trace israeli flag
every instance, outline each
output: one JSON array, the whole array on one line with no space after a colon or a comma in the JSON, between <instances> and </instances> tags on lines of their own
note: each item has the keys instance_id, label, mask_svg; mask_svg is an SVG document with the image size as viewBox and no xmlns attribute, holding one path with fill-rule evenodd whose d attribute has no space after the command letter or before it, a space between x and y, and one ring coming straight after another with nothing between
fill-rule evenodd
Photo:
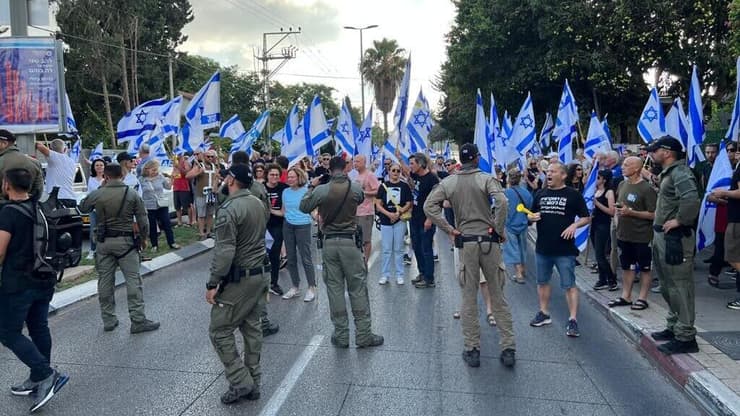
<instances>
[{"instance_id":1,"label":"israeli flag","mask_svg":"<svg viewBox=\"0 0 740 416\"><path fill-rule=\"evenodd\" d=\"M292 142L297 133L297 128L301 122L298 106L294 104L291 109L286 120L284 127L281 131L283 133L279 137L279 141L281 145L281 148L285 148L288 144ZM276 140L276 135L274 135L272 140Z\"/></svg>"},{"instance_id":2,"label":"israeli flag","mask_svg":"<svg viewBox=\"0 0 740 416\"><path fill-rule=\"evenodd\" d=\"M374 144L372 144L372 160L378 160L379 155L382 155L381 148L378 146Z\"/></svg>"},{"instance_id":3,"label":"israeli flag","mask_svg":"<svg viewBox=\"0 0 740 416\"><path fill-rule=\"evenodd\" d=\"M68 153L69 156L73 161L78 162L80 157L81 151L81 141L79 138L78 141L77 139Z\"/></svg>"},{"instance_id":4,"label":"israeli flag","mask_svg":"<svg viewBox=\"0 0 740 416\"><path fill-rule=\"evenodd\" d=\"M709 178L706 192L703 198L700 210L697 231L696 246L697 252L702 250L712 244L715 239L715 232L714 232L717 207L715 203L708 201L708 197L713 190L726 190L730 187L733 174L733 169L724 143L721 143L721 148L714 164Z\"/></svg>"},{"instance_id":5,"label":"israeli flag","mask_svg":"<svg viewBox=\"0 0 740 416\"><path fill-rule=\"evenodd\" d=\"M678 139L681 143L685 151L688 142L689 130L688 120L684 111L681 99L676 97L666 117L666 134Z\"/></svg>"},{"instance_id":6,"label":"israeli flag","mask_svg":"<svg viewBox=\"0 0 740 416\"><path fill-rule=\"evenodd\" d=\"M595 161L586 183L583 194L589 213L592 213L595 208L594 199L595 199L596 185L599 170L598 161ZM588 244L590 228L590 224L577 229L575 236L575 243L580 252L584 252Z\"/></svg>"},{"instance_id":7,"label":"israeli flag","mask_svg":"<svg viewBox=\"0 0 740 416\"><path fill-rule=\"evenodd\" d=\"M559 158L562 163L570 163L573 159L573 147L572 149L573 140L576 136L576 125L578 121L578 110L575 99L569 86L568 80L566 78L560 101L554 129L553 130L552 138L558 142L558 150Z\"/></svg>"},{"instance_id":8,"label":"israeli flag","mask_svg":"<svg viewBox=\"0 0 740 416\"><path fill-rule=\"evenodd\" d=\"M740 140L740 57L738 57L736 65L737 78L736 83L736 95L733 108L732 117L728 130L725 136L727 140L736 142Z\"/></svg>"},{"instance_id":9,"label":"israeli flag","mask_svg":"<svg viewBox=\"0 0 740 416\"><path fill-rule=\"evenodd\" d=\"M606 115L605 115L603 120L602 123L602 127L607 138L609 142L609 150L611 150L612 146L612 141L613 137L609 128L607 118L608 114Z\"/></svg>"},{"instance_id":10,"label":"israeli flag","mask_svg":"<svg viewBox=\"0 0 740 416\"><path fill-rule=\"evenodd\" d=\"M398 158L396 155L396 147L392 144L391 140L386 140L383 146L382 150L383 158L390 158L393 162L398 163L400 163Z\"/></svg>"},{"instance_id":11,"label":"israeli flag","mask_svg":"<svg viewBox=\"0 0 740 416\"><path fill-rule=\"evenodd\" d=\"M150 153L154 159L155 159L159 162L161 167L172 167L173 165L171 160L168 155L166 151L165 144L165 138L166 137L162 136L152 144L150 149Z\"/></svg>"},{"instance_id":12,"label":"israeli flag","mask_svg":"<svg viewBox=\"0 0 740 416\"><path fill-rule=\"evenodd\" d=\"M593 159L596 154L600 152L606 152L612 150L608 135L604 128L604 124L599 120L595 111L592 111L591 116L591 120L590 122L585 145L584 154L588 159Z\"/></svg>"},{"instance_id":13,"label":"israeli flag","mask_svg":"<svg viewBox=\"0 0 740 416\"><path fill-rule=\"evenodd\" d=\"M511 163L517 162L521 157L510 139L513 132L513 123L510 118L507 111L505 111L502 121L502 125L496 138L495 139L495 153L493 156L496 162L496 165L505 170Z\"/></svg>"},{"instance_id":14,"label":"israeli flag","mask_svg":"<svg viewBox=\"0 0 740 416\"><path fill-rule=\"evenodd\" d=\"M185 122L180 130L180 134L178 136L179 143L178 148L188 152L193 152L197 149L202 149L204 144L203 137L205 133L203 128L197 120L193 120L192 123L186 119Z\"/></svg>"},{"instance_id":15,"label":"israeli flag","mask_svg":"<svg viewBox=\"0 0 740 416\"><path fill-rule=\"evenodd\" d=\"M261 135L268 122L270 114L270 110L265 110L254 122L249 131L241 134L232 145L230 155L237 151L244 151L251 157L253 151L252 147L256 141Z\"/></svg>"},{"instance_id":16,"label":"israeli flag","mask_svg":"<svg viewBox=\"0 0 740 416\"><path fill-rule=\"evenodd\" d=\"M161 119L164 137L175 136L179 133L183 96L178 96L170 101L163 107Z\"/></svg>"},{"instance_id":17,"label":"israeli flag","mask_svg":"<svg viewBox=\"0 0 740 416\"><path fill-rule=\"evenodd\" d=\"M550 139L552 135L554 129L554 125L551 113L546 113L546 118L539 137L541 145L546 148L550 148Z\"/></svg>"},{"instance_id":18,"label":"israeli flag","mask_svg":"<svg viewBox=\"0 0 740 416\"><path fill-rule=\"evenodd\" d=\"M219 132L219 136L225 138L230 138L232 141L232 145L244 134L247 132L240 120L239 116L236 114L231 117L231 118L221 125Z\"/></svg>"},{"instance_id":19,"label":"israeli flag","mask_svg":"<svg viewBox=\"0 0 740 416\"><path fill-rule=\"evenodd\" d=\"M65 133L76 134L78 133L76 122L72 112L70 101L67 93L65 91L65 101L66 125L66 129Z\"/></svg>"},{"instance_id":20,"label":"israeli flag","mask_svg":"<svg viewBox=\"0 0 740 416\"><path fill-rule=\"evenodd\" d=\"M404 124L406 120L406 115L408 108L408 104L411 68L411 56L409 55L406 64L404 75L401 82L394 113L394 126L398 135L397 140L400 145L400 149L408 152L409 146L406 141Z\"/></svg>"},{"instance_id":21,"label":"israeli flag","mask_svg":"<svg viewBox=\"0 0 740 416\"><path fill-rule=\"evenodd\" d=\"M272 137L271 135L271 140L280 144L282 144L285 137L285 129L284 127L279 130L273 133Z\"/></svg>"},{"instance_id":22,"label":"israeli flag","mask_svg":"<svg viewBox=\"0 0 740 416\"><path fill-rule=\"evenodd\" d=\"M147 136L155 127L156 121L161 118L163 108L168 103L164 97L160 99L151 100L141 104L128 113L125 114L117 124L117 139L119 144L135 139L139 138L143 135Z\"/></svg>"},{"instance_id":23,"label":"israeli flag","mask_svg":"<svg viewBox=\"0 0 740 416\"><path fill-rule=\"evenodd\" d=\"M650 93L648 100L637 124L637 130L639 134L646 143L649 143L665 135L666 133L666 122L660 102L657 89L653 88Z\"/></svg>"},{"instance_id":24,"label":"israeli flag","mask_svg":"<svg viewBox=\"0 0 740 416\"><path fill-rule=\"evenodd\" d=\"M451 150L449 140L445 145L444 151L443 152L443 156L445 160L450 160L451 158Z\"/></svg>"},{"instance_id":25,"label":"israeli flag","mask_svg":"<svg viewBox=\"0 0 740 416\"><path fill-rule=\"evenodd\" d=\"M100 142L91 152L89 156L89 160L92 161L103 158L103 142Z\"/></svg>"},{"instance_id":26,"label":"israeli flag","mask_svg":"<svg viewBox=\"0 0 740 416\"><path fill-rule=\"evenodd\" d=\"M689 93L688 113L689 129L688 142L686 147L688 164L693 168L697 162L705 160L701 148L705 136L705 132L703 116L703 108L701 98L701 89L699 83L696 64L693 68Z\"/></svg>"},{"instance_id":27,"label":"israeli flag","mask_svg":"<svg viewBox=\"0 0 740 416\"><path fill-rule=\"evenodd\" d=\"M416 102L413 108L406 126L408 132L410 152L416 152L425 150L429 148L427 141L428 136L433 126L433 122L429 105L420 88Z\"/></svg>"},{"instance_id":28,"label":"israeli flag","mask_svg":"<svg viewBox=\"0 0 740 416\"><path fill-rule=\"evenodd\" d=\"M191 126L198 126L203 130L219 126L221 118L220 115L220 72L216 71L208 81L196 94L186 109L185 116Z\"/></svg>"},{"instance_id":29,"label":"israeli flag","mask_svg":"<svg viewBox=\"0 0 740 416\"><path fill-rule=\"evenodd\" d=\"M373 106L371 106L360 128L359 127L356 143L355 153L366 156L366 160L374 160L377 152L373 150L376 146L372 145L372 140Z\"/></svg>"},{"instance_id":30,"label":"israeli flag","mask_svg":"<svg viewBox=\"0 0 740 416\"><path fill-rule=\"evenodd\" d=\"M350 111L346 103L346 98L342 102L337 128L334 135L336 143L339 147L351 157L356 154L356 142L359 136L359 131L354 122Z\"/></svg>"},{"instance_id":31,"label":"israeli flag","mask_svg":"<svg viewBox=\"0 0 740 416\"><path fill-rule=\"evenodd\" d=\"M535 144L537 136L536 133L535 122L531 94L529 93L523 104L513 126L509 141L509 144L516 149L519 155L525 155Z\"/></svg>"},{"instance_id":32,"label":"israeli flag","mask_svg":"<svg viewBox=\"0 0 740 416\"><path fill-rule=\"evenodd\" d=\"M476 99L476 112L474 136L474 143L479 150L480 155L479 162L479 167L482 171L490 174L493 173L493 159L490 148L490 135L488 122L485 115L480 89L478 89Z\"/></svg>"},{"instance_id":33,"label":"israeli flag","mask_svg":"<svg viewBox=\"0 0 740 416\"><path fill-rule=\"evenodd\" d=\"M490 101L489 120L489 136L488 141L492 159L495 163L497 162L496 153L496 147L497 139L500 133L501 128L499 122L497 108L494 96L492 92L490 95L491 103Z\"/></svg>"},{"instance_id":34,"label":"israeli flag","mask_svg":"<svg viewBox=\"0 0 740 416\"><path fill-rule=\"evenodd\" d=\"M303 139L305 140L308 156L313 156L317 154L320 148L331 140L329 133L329 126L325 116L319 95L315 95L311 103L304 116L302 127Z\"/></svg>"}]
</instances>

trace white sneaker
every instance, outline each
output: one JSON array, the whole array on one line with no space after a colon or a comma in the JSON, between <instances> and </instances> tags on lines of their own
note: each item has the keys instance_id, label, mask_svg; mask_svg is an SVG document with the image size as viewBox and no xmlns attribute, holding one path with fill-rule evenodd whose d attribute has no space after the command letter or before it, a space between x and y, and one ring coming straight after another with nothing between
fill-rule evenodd
<instances>
[{"instance_id":1,"label":"white sneaker","mask_svg":"<svg viewBox=\"0 0 740 416\"><path fill-rule=\"evenodd\" d=\"M95 252L93 251L89 251L87 257L86 255L86 260L94 260L95 256Z\"/></svg>"},{"instance_id":2,"label":"white sneaker","mask_svg":"<svg viewBox=\"0 0 740 416\"><path fill-rule=\"evenodd\" d=\"M400 278L397 278L397 285L403 285L405 283L403 278L402 277L398 277Z\"/></svg>"},{"instance_id":3,"label":"white sneaker","mask_svg":"<svg viewBox=\"0 0 740 416\"><path fill-rule=\"evenodd\" d=\"M386 277L381 277L378 282L380 285L384 285L388 283L388 278Z\"/></svg>"},{"instance_id":4,"label":"white sneaker","mask_svg":"<svg viewBox=\"0 0 740 416\"><path fill-rule=\"evenodd\" d=\"M304 302L311 302L315 300L316 294L316 288L314 287L309 287L306 292L304 299L303 298Z\"/></svg>"},{"instance_id":5,"label":"white sneaker","mask_svg":"<svg viewBox=\"0 0 740 416\"><path fill-rule=\"evenodd\" d=\"M281 298L286 300L291 299L300 295L300 292L298 288L292 287Z\"/></svg>"}]
</instances>

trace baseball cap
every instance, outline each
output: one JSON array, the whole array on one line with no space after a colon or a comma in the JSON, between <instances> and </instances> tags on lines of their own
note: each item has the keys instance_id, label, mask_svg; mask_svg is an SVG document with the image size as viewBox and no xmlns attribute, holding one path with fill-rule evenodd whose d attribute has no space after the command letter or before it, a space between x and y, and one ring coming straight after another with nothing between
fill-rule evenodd
<instances>
[{"instance_id":1,"label":"baseball cap","mask_svg":"<svg viewBox=\"0 0 740 416\"><path fill-rule=\"evenodd\" d=\"M682 152L683 148L681 142L677 139L673 137L669 136L664 136L650 143L647 147L647 152L654 152L660 148L672 151L678 152Z\"/></svg>"},{"instance_id":2,"label":"baseball cap","mask_svg":"<svg viewBox=\"0 0 740 416\"><path fill-rule=\"evenodd\" d=\"M467 163L473 161L478 155L478 149L476 145L472 143L466 143L461 146L460 152L460 158L463 163Z\"/></svg>"},{"instance_id":3,"label":"baseball cap","mask_svg":"<svg viewBox=\"0 0 740 416\"><path fill-rule=\"evenodd\" d=\"M124 161L132 161L135 159L127 152L119 152L121 153L117 154L116 159L117 160L119 164Z\"/></svg>"},{"instance_id":4,"label":"baseball cap","mask_svg":"<svg viewBox=\"0 0 740 416\"><path fill-rule=\"evenodd\" d=\"M235 179L243 184L249 185L252 181L252 175L249 167L245 164L233 164L228 170L229 175L233 176Z\"/></svg>"},{"instance_id":5,"label":"baseball cap","mask_svg":"<svg viewBox=\"0 0 740 416\"><path fill-rule=\"evenodd\" d=\"M16 138L10 131L2 129L1 131L0 129L0 140L15 142Z\"/></svg>"}]
</instances>

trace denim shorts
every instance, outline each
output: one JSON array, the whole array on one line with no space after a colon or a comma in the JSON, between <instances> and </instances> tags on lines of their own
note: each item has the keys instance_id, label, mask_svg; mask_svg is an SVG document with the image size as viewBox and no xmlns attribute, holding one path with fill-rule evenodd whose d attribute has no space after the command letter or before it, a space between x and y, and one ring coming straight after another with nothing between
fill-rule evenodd
<instances>
[{"instance_id":1,"label":"denim shorts","mask_svg":"<svg viewBox=\"0 0 740 416\"><path fill-rule=\"evenodd\" d=\"M576 256L551 256L535 253L537 272L537 285L548 285L552 277L553 267L557 268L560 279L560 287L565 290L575 287L575 268Z\"/></svg>"},{"instance_id":2,"label":"denim shorts","mask_svg":"<svg viewBox=\"0 0 740 416\"><path fill-rule=\"evenodd\" d=\"M519 264L524 265L526 264L527 242L527 230L525 230L519 234L507 231L506 236L507 238L503 245L503 257L505 265L512 265Z\"/></svg>"}]
</instances>

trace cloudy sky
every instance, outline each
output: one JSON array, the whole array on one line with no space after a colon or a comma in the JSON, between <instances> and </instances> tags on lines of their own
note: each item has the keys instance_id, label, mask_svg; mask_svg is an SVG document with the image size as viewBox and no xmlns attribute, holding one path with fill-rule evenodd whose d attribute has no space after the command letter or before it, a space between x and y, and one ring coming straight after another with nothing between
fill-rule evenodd
<instances>
[{"instance_id":1,"label":"cloudy sky","mask_svg":"<svg viewBox=\"0 0 740 416\"><path fill-rule=\"evenodd\" d=\"M328 84L337 90L335 98L347 95L355 106L360 107L360 83L358 69L360 49L358 32L343 29L343 25L359 27L376 24L380 27L364 32L364 48L371 46L373 41L385 37L396 39L401 47L412 53L411 97L415 97L421 87L435 109L440 95L431 85L445 58L445 36L454 18L454 8L450 0L190 0L196 17L184 30L190 38L180 49L212 58L226 65L237 65L248 72L255 69L254 55L262 52L262 32L275 32L284 29L301 27L302 34L288 37L281 46L295 45L298 49L297 57L286 64L274 79L286 84L305 82ZM372 100L372 90L366 86L365 101L368 108ZM280 61L270 61L271 69Z\"/></svg>"}]
</instances>

